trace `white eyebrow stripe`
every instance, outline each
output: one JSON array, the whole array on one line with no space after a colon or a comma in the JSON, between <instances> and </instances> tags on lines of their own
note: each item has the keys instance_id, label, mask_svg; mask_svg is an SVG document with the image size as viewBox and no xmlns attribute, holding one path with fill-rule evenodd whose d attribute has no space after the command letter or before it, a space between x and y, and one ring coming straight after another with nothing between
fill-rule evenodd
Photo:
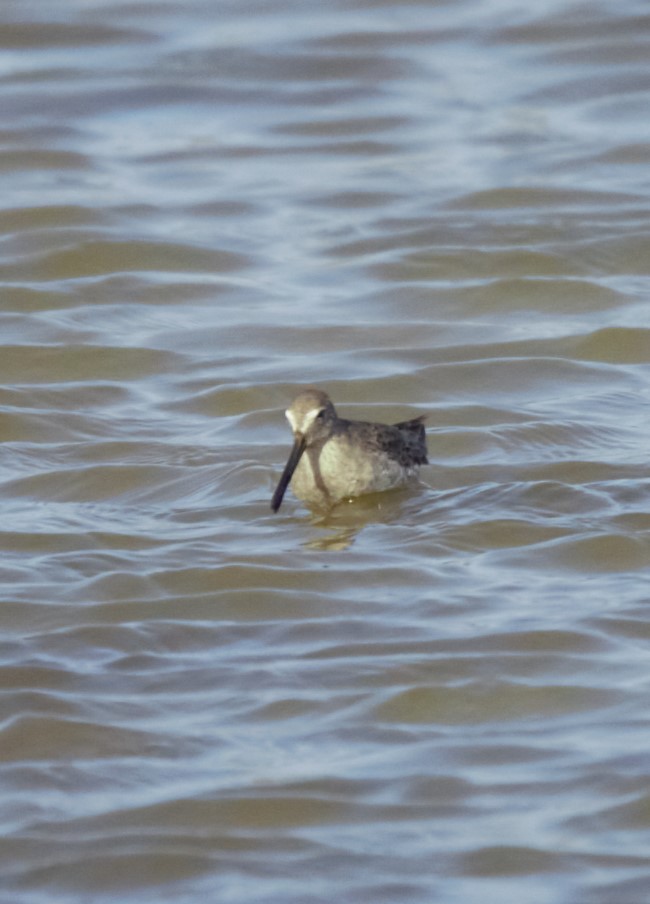
<instances>
[{"instance_id":1,"label":"white eyebrow stripe","mask_svg":"<svg viewBox=\"0 0 650 904\"><path fill-rule=\"evenodd\" d=\"M321 408L314 408L305 412L301 421L299 422L293 410L288 408L285 412L285 415L294 433L297 432L306 433L322 410Z\"/></svg>"},{"instance_id":2,"label":"white eyebrow stripe","mask_svg":"<svg viewBox=\"0 0 650 904\"><path fill-rule=\"evenodd\" d=\"M311 426L320 413L322 409L318 408L314 408L307 412L305 416L305 431L310 426Z\"/></svg>"}]
</instances>

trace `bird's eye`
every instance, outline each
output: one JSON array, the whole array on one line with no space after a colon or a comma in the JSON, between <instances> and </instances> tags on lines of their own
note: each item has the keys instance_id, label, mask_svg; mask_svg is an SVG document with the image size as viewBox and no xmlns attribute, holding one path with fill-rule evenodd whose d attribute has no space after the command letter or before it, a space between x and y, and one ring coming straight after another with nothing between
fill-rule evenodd
<instances>
[{"instance_id":1,"label":"bird's eye","mask_svg":"<svg viewBox=\"0 0 650 904\"><path fill-rule=\"evenodd\" d=\"M324 409L323 409L319 411L316 416L316 419L321 419L324 417L325 411Z\"/></svg>"}]
</instances>

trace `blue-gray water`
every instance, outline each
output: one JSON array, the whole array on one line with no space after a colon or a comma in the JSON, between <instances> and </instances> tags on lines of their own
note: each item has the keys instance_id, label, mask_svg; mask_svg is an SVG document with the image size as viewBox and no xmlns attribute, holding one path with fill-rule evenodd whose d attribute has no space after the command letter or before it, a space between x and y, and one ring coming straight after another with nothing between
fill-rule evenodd
<instances>
[{"instance_id":1,"label":"blue-gray water","mask_svg":"<svg viewBox=\"0 0 650 904\"><path fill-rule=\"evenodd\" d=\"M650 74L650 12L644 2L389 2L6 0L0 6L0 469L1 533L0 904L404 904L644 904L650 885ZM429 461L418 487L341 506L325 519L314 518L289 495L275 517L268 504L291 442L283 410L305 383L326 388L344 415L390 421L429 411Z\"/></svg>"}]
</instances>

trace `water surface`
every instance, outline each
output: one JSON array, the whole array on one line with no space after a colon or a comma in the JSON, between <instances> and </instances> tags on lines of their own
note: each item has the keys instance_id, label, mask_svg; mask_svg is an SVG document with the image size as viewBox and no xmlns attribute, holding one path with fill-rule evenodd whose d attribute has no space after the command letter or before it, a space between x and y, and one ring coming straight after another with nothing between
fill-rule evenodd
<instances>
[{"instance_id":1,"label":"water surface","mask_svg":"<svg viewBox=\"0 0 650 904\"><path fill-rule=\"evenodd\" d=\"M650 20L645 3L548 1L531 9L507 0L426 3L122 2L115 0L4 1L0 13L0 224L0 453L2 634L1 647L2 904L72 904L78 902L268 904L492 902L500 904L642 904L650 881L649 724L650 430L650 126L648 59ZM397 421L428 411L430 464L414 488L341 506L325 518L312 515L289 495L275 517L268 504L291 442L282 411L305 383L324 387L345 416Z\"/></svg>"}]
</instances>

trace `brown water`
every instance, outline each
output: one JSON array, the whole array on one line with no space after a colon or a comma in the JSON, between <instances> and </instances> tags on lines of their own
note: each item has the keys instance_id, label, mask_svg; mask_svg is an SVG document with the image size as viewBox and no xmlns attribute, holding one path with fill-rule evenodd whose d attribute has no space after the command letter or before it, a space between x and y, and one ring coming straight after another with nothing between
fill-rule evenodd
<instances>
[{"instance_id":1,"label":"brown water","mask_svg":"<svg viewBox=\"0 0 650 904\"><path fill-rule=\"evenodd\" d=\"M331 904L467 904L643 904L650 888L650 10L643 2L392 2L3 0L0 10L0 269L1 605L1 904ZM289 495L277 517L268 504L291 442L282 412L299 385L326 388L344 415L394 421L428 410L430 461L419 487L342 506L326 519L313 518Z\"/></svg>"}]
</instances>

